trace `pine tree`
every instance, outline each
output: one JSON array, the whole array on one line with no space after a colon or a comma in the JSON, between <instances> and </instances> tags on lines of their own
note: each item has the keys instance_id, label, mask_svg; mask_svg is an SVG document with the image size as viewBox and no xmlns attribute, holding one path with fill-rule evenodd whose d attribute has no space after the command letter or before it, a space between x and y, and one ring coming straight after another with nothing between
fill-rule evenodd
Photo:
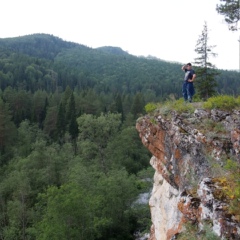
<instances>
[{"instance_id":1,"label":"pine tree","mask_svg":"<svg viewBox=\"0 0 240 240\"><path fill-rule=\"evenodd\" d=\"M123 108L122 100L120 94L117 94L115 101L116 107L116 111L121 114L121 121L123 122L124 119Z\"/></svg>"},{"instance_id":2,"label":"pine tree","mask_svg":"<svg viewBox=\"0 0 240 240\"><path fill-rule=\"evenodd\" d=\"M65 112L64 108L61 102L59 108L59 110L58 111L56 127L57 127L57 139L58 139L60 143L62 143L64 134L65 134L66 129L66 125Z\"/></svg>"},{"instance_id":3,"label":"pine tree","mask_svg":"<svg viewBox=\"0 0 240 240\"><path fill-rule=\"evenodd\" d=\"M68 124L68 129L71 136L74 141L77 138L78 134L78 125L76 119L76 112L75 101L73 93L72 93L69 100L68 105L67 117L66 119L69 125Z\"/></svg>"},{"instance_id":4,"label":"pine tree","mask_svg":"<svg viewBox=\"0 0 240 240\"><path fill-rule=\"evenodd\" d=\"M221 2L225 2L224 3L217 5L216 9L218 13L225 16L225 21L228 25L229 26L229 30L234 31L238 30L238 23L240 20L240 4L239 0L220 0Z\"/></svg>"},{"instance_id":5,"label":"pine tree","mask_svg":"<svg viewBox=\"0 0 240 240\"><path fill-rule=\"evenodd\" d=\"M43 124L46 117L47 111L47 109L49 105L48 99L46 96L45 101L44 108L41 112L39 116L39 126L42 130L43 128Z\"/></svg>"},{"instance_id":6,"label":"pine tree","mask_svg":"<svg viewBox=\"0 0 240 240\"><path fill-rule=\"evenodd\" d=\"M61 102L63 106L63 110L64 108L66 112L67 110L68 102L72 94L72 91L70 87L68 86L67 86L62 97Z\"/></svg>"},{"instance_id":7,"label":"pine tree","mask_svg":"<svg viewBox=\"0 0 240 240\"><path fill-rule=\"evenodd\" d=\"M7 157L11 156L11 148L14 144L15 140L16 130L15 126L11 120L11 115L10 113L8 104L3 101L1 97L0 99L0 166L6 163Z\"/></svg>"},{"instance_id":8,"label":"pine tree","mask_svg":"<svg viewBox=\"0 0 240 240\"><path fill-rule=\"evenodd\" d=\"M142 93L137 93L134 98L133 103L131 108L131 112L134 116L135 118L139 116L138 115L143 113L144 109L145 102Z\"/></svg>"},{"instance_id":9,"label":"pine tree","mask_svg":"<svg viewBox=\"0 0 240 240\"><path fill-rule=\"evenodd\" d=\"M208 43L208 32L207 23L205 22L203 30L201 35L200 35L196 45L195 51L199 56L200 57L195 58L195 65L197 66L196 73L197 76L196 81L197 94L201 99L205 100L210 97L217 93L216 92L217 83L215 79L215 76L219 75L219 74L215 67L212 63L208 61L209 57L211 56L215 57L217 54L212 52L212 48L216 47L214 46L209 46Z\"/></svg>"}]
</instances>

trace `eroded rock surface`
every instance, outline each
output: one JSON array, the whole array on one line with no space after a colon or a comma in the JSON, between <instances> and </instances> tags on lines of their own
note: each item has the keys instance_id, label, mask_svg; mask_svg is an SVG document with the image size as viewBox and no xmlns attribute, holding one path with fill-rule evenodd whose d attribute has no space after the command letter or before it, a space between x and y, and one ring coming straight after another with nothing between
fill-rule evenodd
<instances>
[{"instance_id":1,"label":"eroded rock surface","mask_svg":"<svg viewBox=\"0 0 240 240\"><path fill-rule=\"evenodd\" d=\"M221 187L215 177L217 177L225 160L229 158L239 161L240 147L240 111L233 111L232 113L216 110L208 111L201 109L196 109L193 114L178 114L172 111L172 116L168 119L160 115L152 116L148 116L138 119L136 127L144 145L149 149L153 156L150 163L155 170L153 191L149 202L152 219L152 225L150 239L155 240L175 239L178 233L184 230L184 224L188 221L198 224L200 230L205 221L211 222L213 231L219 236L229 239L240 239L240 226L234 215L228 213L228 200L216 198L216 189L221 192Z\"/></svg>"}]
</instances>

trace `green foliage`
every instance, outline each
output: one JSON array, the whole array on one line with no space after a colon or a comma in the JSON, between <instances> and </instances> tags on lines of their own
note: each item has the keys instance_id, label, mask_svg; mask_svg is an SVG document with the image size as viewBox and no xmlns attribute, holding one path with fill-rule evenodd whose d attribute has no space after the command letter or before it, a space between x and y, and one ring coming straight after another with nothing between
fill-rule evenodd
<instances>
[{"instance_id":1,"label":"green foliage","mask_svg":"<svg viewBox=\"0 0 240 240\"><path fill-rule=\"evenodd\" d=\"M31 119L31 108L32 110L33 108L35 112L35 105L32 109L32 97L30 93L24 90L18 90L12 88L12 87L8 87L4 90L3 97L4 101L6 101L9 105L9 107L12 113L12 117L15 124L18 126L21 121L27 119Z\"/></svg>"},{"instance_id":2,"label":"green foliage","mask_svg":"<svg viewBox=\"0 0 240 240\"><path fill-rule=\"evenodd\" d=\"M120 131L118 135L109 143L106 150L107 152L107 165L112 168L121 168L123 165L127 171L131 174L133 173L136 174L142 169L149 165L150 154L147 149L143 146L138 134L137 130L133 127L127 127Z\"/></svg>"},{"instance_id":3,"label":"green foliage","mask_svg":"<svg viewBox=\"0 0 240 240\"><path fill-rule=\"evenodd\" d=\"M79 140L78 144L79 154L82 154L85 162L88 165L93 163L106 173L109 166L106 161L107 161L107 154L106 149L109 142L113 140L113 139L120 130L121 122L121 114L113 114L109 113L107 114L102 114L98 117L89 114L85 114L79 117L77 120L79 128Z\"/></svg>"},{"instance_id":4,"label":"green foliage","mask_svg":"<svg viewBox=\"0 0 240 240\"><path fill-rule=\"evenodd\" d=\"M230 203L230 212L235 215L238 220L240 220L240 200L239 202L240 196L240 165L239 163L232 160L228 159L226 165L224 166L225 168L229 173L227 176L227 188L225 188L225 191L231 200Z\"/></svg>"},{"instance_id":5,"label":"green foliage","mask_svg":"<svg viewBox=\"0 0 240 240\"><path fill-rule=\"evenodd\" d=\"M212 56L216 56L216 54L212 52L212 48L216 47L214 46L210 46L208 43L208 38L209 32L207 27L207 23L205 22L203 30L197 42L195 50L199 56L195 59L195 63L198 67L196 70L196 77L197 75L195 82L196 82L197 94L201 99L205 100L212 96L216 95L216 91L217 83L215 77L220 74L219 73L212 64L212 63L208 61L209 57Z\"/></svg>"},{"instance_id":6,"label":"green foliage","mask_svg":"<svg viewBox=\"0 0 240 240\"><path fill-rule=\"evenodd\" d=\"M131 107L131 112L135 118L136 117L140 115L139 114L143 113L144 105L145 103L143 95L141 93L137 93L133 101L132 108Z\"/></svg>"},{"instance_id":7,"label":"green foliage","mask_svg":"<svg viewBox=\"0 0 240 240\"><path fill-rule=\"evenodd\" d=\"M16 128L12 121L11 122L11 117L8 104L3 102L3 101L0 97L0 166L3 164L5 164L7 160L11 157L11 153L12 147L10 147L14 144L16 136Z\"/></svg>"},{"instance_id":8,"label":"green foliage","mask_svg":"<svg viewBox=\"0 0 240 240\"><path fill-rule=\"evenodd\" d=\"M182 113L186 112L193 113L194 109L193 105L190 103L186 103L182 97L181 99L177 100L169 100L164 103L159 109L160 113L164 114L165 115L169 114L172 110L179 112L177 113Z\"/></svg>"},{"instance_id":9,"label":"green foliage","mask_svg":"<svg viewBox=\"0 0 240 240\"><path fill-rule=\"evenodd\" d=\"M96 195L91 194L77 185L73 183L68 183L70 184L63 185L59 188L53 186L48 188L46 193L39 194L40 199L37 207L41 209L45 206L47 206L43 214L41 221L37 223L36 227L37 231L36 239L42 240L47 239L96 239L99 235L99 231L96 229L101 228L108 223L107 219L101 218L98 216L97 209L99 208L100 200Z\"/></svg>"},{"instance_id":10,"label":"green foliage","mask_svg":"<svg viewBox=\"0 0 240 240\"><path fill-rule=\"evenodd\" d=\"M240 97L236 98L232 96L224 95L219 95L221 96L217 96L209 98L203 105L204 108L207 109L217 109L231 111L231 110L240 106Z\"/></svg>"},{"instance_id":11,"label":"green foliage","mask_svg":"<svg viewBox=\"0 0 240 240\"><path fill-rule=\"evenodd\" d=\"M62 103L61 102L58 110L58 112L56 125L57 131L57 136L56 140L59 140L61 142L66 130L66 120L65 111L64 107Z\"/></svg>"},{"instance_id":12,"label":"green foliage","mask_svg":"<svg viewBox=\"0 0 240 240\"><path fill-rule=\"evenodd\" d=\"M30 34L32 35L28 35L16 38L1 39L0 44L0 46L7 48L12 48L17 50L17 52L23 53L28 55L37 57L38 58L43 58L52 59L60 52L64 49L73 48L77 45L77 44L69 42L66 42L59 38L48 34Z\"/></svg>"},{"instance_id":13,"label":"green foliage","mask_svg":"<svg viewBox=\"0 0 240 240\"><path fill-rule=\"evenodd\" d=\"M82 239L133 239L133 233L136 229L145 228L143 222L139 219L144 215L147 221L150 214L142 210L142 214L137 214L138 210L131 207L139 192L136 177L127 173L123 168L123 163L120 162L116 165L111 163L116 156L114 152L111 152L111 147L107 148L108 144L113 140L110 136L106 135L106 143L105 154L109 154L108 160L109 166L112 166L107 175L93 161L91 165L87 164L82 153L80 153L75 157L71 144L65 143L60 147L59 145L54 143L49 145L43 139L45 135L37 133L35 136L36 125L32 126L26 121L21 124L21 136L27 135L21 141L30 147L25 149L20 153L25 158L17 157L11 161L1 177L0 188L1 201L0 230L4 238L15 239L79 239L80 235ZM93 118L91 122L98 121L103 121L99 127L104 130L104 122L109 126L108 116L101 118ZM92 135L89 140L97 142L96 135ZM139 152L143 146L136 146L136 152ZM131 131L137 139L136 129L135 131ZM149 159L149 155L146 155L146 164ZM121 122L118 115L117 122ZM81 132L81 137L86 136ZM123 143L125 139L119 141ZM100 133L100 129L96 133ZM91 142L89 150L91 149Z\"/></svg>"},{"instance_id":14,"label":"green foliage","mask_svg":"<svg viewBox=\"0 0 240 240\"><path fill-rule=\"evenodd\" d=\"M153 103L147 103L149 104L145 105L145 110L148 114L154 112L154 110L158 109L157 108L157 104Z\"/></svg>"},{"instance_id":15,"label":"green foliage","mask_svg":"<svg viewBox=\"0 0 240 240\"><path fill-rule=\"evenodd\" d=\"M238 22L240 21L240 17L239 13L240 9L239 1L237 0L221 0L222 4L218 4L216 8L217 12L225 17L225 21L228 25L230 30L234 31L238 29Z\"/></svg>"},{"instance_id":16,"label":"green foliage","mask_svg":"<svg viewBox=\"0 0 240 240\"><path fill-rule=\"evenodd\" d=\"M32 145L36 140L38 136L38 126L36 125L31 125L30 121L28 120L24 120L26 121L21 122L19 128L18 127L17 142L18 143L17 145L18 155L21 157L26 157L31 153L33 145Z\"/></svg>"},{"instance_id":17,"label":"green foliage","mask_svg":"<svg viewBox=\"0 0 240 240\"><path fill-rule=\"evenodd\" d=\"M218 122L214 121L211 119L203 119L203 121L201 121L200 126L202 133L203 133L208 137L213 138L218 135L219 137L220 135L221 134L227 134L226 130L222 122Z\"/></svg>"},{"instance_id":18,"label":"green foliage","mask_svg":"<svg viewBox=\"0 0 240 240\"><path fill-rule=\"evenodd\" d=\"M144 110L145 103L161 102L171 95L173 99L181 97L181 64L165 62L161 60L135 57L119 49L112 48L102 49L93 49L77 44L66 42L56 37L44 34L37 34L18 38L0 39L0 235L0 239L94 239L103 240L107 239L132 240L134 231L149 229L150 219L148 205L137 205L136 200L139 194L149 191L153 169L144 170L149 166L150 154L142 144L135 128L136 118L148 111L153 111L154 106L150 105ZM219 77L220 87L219 92L224 91L236 94L240 93L237 73L232 71L224 72L224 78ZM181 112L192 112L192 105L179 101L168 101L165 105L159 104L167 114L173 110ZM232 85L228 84L230 78Z\"/></svg>"},{"instance_id":19,"label":"green foliage","mask_svg":"<svg viewBox=\"0 0 240 240\"><path fill-rule=\"evenodd\" d=\"M172 108L178 112L180 113L187 112L193 113L194 109L193 105L188 103L185 103L183 99L181 99L174 101L172 104ZM170 105L171 107L171 104Z\"/></svg>"},{"instance_id":20,"label":"green foliage","mask_svg":"<svg viewBox=\"0 0 240 240\"><path fill-rule=\"evenodd\" d=\"M151 219L149 205L147 205L139 204L134 206L132 213L132 218L134 218L136 222L136 229L141 233L149 233L149 229L151 229L152 222Z\"/></svg>"},{"instance_id":21,"label":"green foliage","mask_svg":"<svg viewBox=\"0 0 240 240\"><path fill-rule=\"evenodd\" d=\"M102 197L102 212L111 222L111 224L102 229L103 234L101 239L132 239L130 232L134 230L132 228L135 222L132 222L132 216L131 203L135 200L137 192L134 175L130 175L124 170L118 169L120 170L116 170L110 171L108 176L101 175L97 183L97 191Z\"/></svg>"},{"instance_id":22,"label":"green foliage","mask_svg":"<svg viewBox=\"0 0 240 240\"><path fill-rule=\"evenodd\" d=\"M185 224L185 230L181 233L178 235L177 239L180 240L194 240L198 239L205 240L220 240L221 238L216 235L212 230L212 229L208 224L204 224L203 229L200 231L195 224L189 222Z\"/></svg>"},{"instance_id":23,"label":"green foliage","mask_svg":"<svg viewBox=\"0 0 240 240\"><path fill-rule=\"evenodd\" d=\"M32 118L33 121L38 123L39 126L42 130L43 126L43 123L46 117L47 110L48 104L47 92L45 91L41 91L39 90L34 93L33 100Z\"/></svg>"},{"instance_id":24,"label":"green foliage","mask_svg":"<svg viewBox=\"0 0 240 240\"><path fill-rule=\"evenodd\" d=\"M205 100L212 96L216 95L217 91L216 92L217 86L216 77L219 73L214 69L210 69L203 67L202 69L201 67L196 69L196 73L197 77L195 81L195 85L197 89L197 97L203 100Z\"/></svg>"},{"instance_id":25,"label":"green foliage","mask_svg":"<svg viewBox=\"0 0 240 240\"><path fill-rule=\"evenodd\" d=\"M135 95L137 92L141 92L147 102L165 100L170 94L174 94L176 98L180 97L181 82L182 76L180 64L167 62L157 59L151 59L132 56L125 52L124 54L118 54L114 51L107 52L89 48L78 44L66 42L56 37L44 34L35 34L33 35L8 39L1 39L0 44L0 86L2 90L9 86L27 91L34 92L38 90L45 90L49 93L53 93L56 91L64 92L67 86L78 91L87 91L93 89L98 94L102 93L107 94L114 93ZM218 81L222 81L219 87L220 92L225 91L229 94L234 91L236 95L239 91L238 73L233 71L226 72L224 78L220 77ZM223 83L226 86L231 79L232 87L227 86L227 88L222 87ZM17 54L13 51L17 49Z\"/></svg>"},{"instance_id":26,"label":"green foliage","mask_svg":"<svg viewBox=\"0 0 240 240\"><path fill-rule=\"evenodd\" d=\"M59 126L60 124L57 119L58 115L58 110L57 106L52 106L54 107L49 107L47 111L46 117L44 121L44 125L43 129L46 134L53 139L56 139L57 137L57 121Z\"/></svg>"}]
</instances>

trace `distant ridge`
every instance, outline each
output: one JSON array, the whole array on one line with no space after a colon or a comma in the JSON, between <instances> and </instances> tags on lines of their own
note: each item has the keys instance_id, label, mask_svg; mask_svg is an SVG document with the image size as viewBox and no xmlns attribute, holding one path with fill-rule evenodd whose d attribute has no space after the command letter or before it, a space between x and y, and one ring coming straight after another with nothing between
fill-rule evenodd
<instances>
[{"instance_id":1,"label":"distant ridge","mask_svg":"<svg viewBox=\"0 0 240 240\"><path fill-rule=\"evenodd\" d=\"M130 55L125 51L120 48L121 47L106 46L102 46L104 47L95 48L98 50L102 51L116 55Z\"/></svg>"},{"instance_id":2,"label":"distant ridge","mask_svg":"<svg viewBox=\"0 0 240 240\"><path fill-rule=\"evenodd\" d=\"M165 100L169 95L174 94L176 98L181 97L182 72L180 63L167 61L151 56L138 56L130 54L119 47L113 46L106 46L95 48L90 47L80 44L66 41L58 37L48 34L37 33L18 37L8 38L0 38L0 75L0 87L4 90L7 86L18 87L18 86L29 89L33 92L39 89L46 89L49 91L55 91L58 87L64 90L68 85L72 88L85 89L94 89L95 92L107 94L110 92L115 93L133 94L140 92L147 95L146 101L151 101L157 97ZM239 76L237 72L221 71L221 75L216 78L219 84L218 91L221 94L238 94L240 90ZM231 87L229 84L229 79L231 82Z\"/></svg>"},{"instance_id":3,"label":"distant ridge","mask_svg":"<svg viewBox=\"0 0 240 240\"><path fill-rule=\"evenodd\" d=\"M54 59L58 53L62 51L64 49L68 49L73 48L77 46L82 46L79 44L65 41L58 37L48 34L44 34L36 33L38 34L34 34L17 37L9 38L0 38L0 47L8 49L13 51L18 52L29 55L30 56L43 58Z\"/></svg>"}]
</instances>

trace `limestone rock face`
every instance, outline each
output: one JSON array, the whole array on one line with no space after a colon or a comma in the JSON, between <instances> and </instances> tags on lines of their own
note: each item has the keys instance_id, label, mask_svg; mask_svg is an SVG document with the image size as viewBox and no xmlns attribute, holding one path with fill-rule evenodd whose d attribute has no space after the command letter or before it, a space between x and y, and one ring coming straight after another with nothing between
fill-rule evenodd
<instances>
[{"instance_id":1,"label":"limestone rock face","mask_svg":"<svg viewBox=\"0 0 240 240\"><path fill-rule=\"evenodd\" d=\"M209 112L202 109L196 109L193 114L182 114L180 115L173 111L172 116L168 119L159 114L154 116L146 116L138 119L136 126L140 137L143 143L153 155L150 161L150 163L155 170L154 180L154 184L151 197L149 202L152 220L152 225L149 239L154 240L176 239L177 235L184 230L184 223L190 221L197 224L200 230L205 221L211 222L213 232L219 236L229 239L240 239L240 225L237 217L228 211L229 200L216 197L221 189L217 179L218 175L221 170L224 161L229 158L239 161L240 155L240 111L235 111L231 113L215 110Z\"/></svg>"},{"instance_id":2,"label":"limestone rock face","mask_svg":"<svg viewBox=\"0 0 240 240\"><path fill-rule=\"evenodd\" d=\"M153 156L150 161L152 165L156 170L154 176L154 183L151 197L149 203L151 210L152 218L155 223L154 226L155 235L155 239L165 239L165 236L174 234L179 231L178 226L182 216L181 212L177 208L179 192L178 190L170 185L157 170L158 159ZM160 222L162 224L156 224Z\"/></svg>"}]
</instances>

